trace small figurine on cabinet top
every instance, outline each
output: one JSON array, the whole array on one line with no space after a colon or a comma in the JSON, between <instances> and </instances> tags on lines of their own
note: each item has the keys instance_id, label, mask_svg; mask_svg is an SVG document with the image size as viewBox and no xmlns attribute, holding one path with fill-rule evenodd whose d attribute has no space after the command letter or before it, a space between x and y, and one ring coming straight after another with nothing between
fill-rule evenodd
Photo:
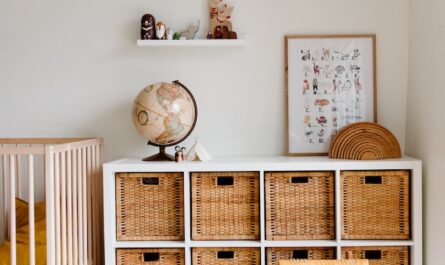
<instances>
[{"instance_id":1,"label":"small figurine on cabinet top","mask_svg":"<svg viewBox=\"0 0 445 265\"><path fill-rule=\"evenodd\" d=\"M216 40L216 33L217 27L220 27L220 32L224 26L227 27L227 32L232 32L232 23L230 20L234 8L233 6L229 6L225 1L226 0L208 0L210 1L209 6L210 4L210 30L214 35ZM235 36L232 34L227 34L233 37Z\"/></svg>"},{"instance_id":2,"label":"small figurine on cabinet top","mask_svg":"<svg viewBox=\"0 0 445 265\"><path fill-rule=\"evenodd\" d=\"M182 162L186 161L186 157L185 154L186 148L184 147L176 146L175 149L175 161L178 162Z\"/></svg>"},{"instance_id":3,"label":"small figurine on cabinet top","mask_svg":"<svg viewBox=\"0 0 445 265\"><path fill-rule=\"evenodd\" d=\"M213 39L213 35L212 32L209 31L207 35L207 39Z\"/></svg>"},{"instance_id":4,"label":"small figurine on cabinet top","mask_svg":"<svg viewBox=\"0 0 445 265\"><path fill-rule=\"evenodd\" d=\"M164 23L160 21L156 25L156 35L159 40L164 40L165 38L166 28Z\"/></svg>"},{"instance_id":5,"label":"small figurine on cabinet top","mask_svg":"<svg viewBox=\"0 0 445 265\"><path fill-rule=\"evenodd\" d=\"M141 25L140 36L142 40L150 40L155 39L155 18L150 14L146 14L142 16L141 21Z\"/></svg>"},{"instance_id":6,"label":"small figurine on cabinet top","mask_svg":"<svg viewBox=\"0 0 445 265\"><path fill-rule=\"evenodd\" d=\"M187 39L187 40L191 40L195 38L196 33L199 31L200 27L200 20L198 19L196 24L194 25L190 25L186 30L181 33L181 37L183 37Z\"/></svg>"},{"instance_id":7,"label":"small figurine on cabinet top","mask_svg":"<svg viewBox=\"0 0 445 265\"><path fill-rule=\"evenodd\" d=\"M222 39L223 37L222 31L221 30L221 26L217 26L215 29L214 34L214 39Z\"/></svg>"},{"instance_id":8,"label":"small figurine on cabinet top","mask_svg":"<svg viewBox=\"0 0 445 265\"><path fill-rule=\"evenodd\" d=\"M169 27L168 29L167 27L166 34L166 39L169 40L173 40L174 33L172 29Z\"/></svg>"}]
</instances>

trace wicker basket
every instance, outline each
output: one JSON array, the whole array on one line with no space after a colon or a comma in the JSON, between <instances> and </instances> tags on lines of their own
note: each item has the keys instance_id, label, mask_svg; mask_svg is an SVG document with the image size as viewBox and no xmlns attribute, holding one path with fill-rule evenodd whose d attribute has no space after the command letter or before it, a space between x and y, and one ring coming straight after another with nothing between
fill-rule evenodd
<instances>
[{"instance_id":1,"label":"wicker basket","mask_svg":"<svg viewBox=\"0 0 445 265\"><path fill-rule=\"evenodd\" d=\"M368 259L370 265L409 265L409 247L342 247L342 257L350 259Z\"/></svg>"},{"instance_id":2,"label":"wicker basket","mask_svg":"<svg viewBox=\"0 0 445 265\"><path fill-rule=\"evenodd\" d=\"M342 239L409 239L410 235L410 225L409 221L410 207L409 201L410 197L409 178L409 171L347 171L341 173L341 197L342 203L341 207L342 215Z\"/></svg>"},{"instance_id":3,"label":"wicker basket","mask_svg":"<svg viewBox=\"0 0 445 265\"><path fill-rule=\"evenodd\" d=\"M291 248L288 247L284 248L266 248L267 258L267 265L279 265L280 260L300 259L321 260L327 260L336 258L336 248L324 247L317 247L305 248L297 247Z\"/></svg>"},{"instance_id":4,"label":"wicker basket","mask_svg":"<svg viewBox=\"0 0 445 265\"><path fill-rule=\"evenodd\" d=\"M266 238L269 240L291 240L335 239L334 176L333 172L267 172L265 176L266 222Z\"/></svg>"},{"instance_id":5,"label":"wicker basket","mask_svg":"<svg viewBox=\"0 0 445 265\"><path fill-rule=\"evenodd\" d=\"M120 173L116 175L117 240L141 240L145 241L166 240L183 240L184 236L183 181L183 177L182 173Z\"/></svg>"},{"instance_id":6,"label":"wicker basket","mask_svg":"<svg viewBox=\"0 0 445 265\"><path fill-rule=\"evenodd\" d=\"M260 265L260 248L192 248L192 264L195 265Z\"/></svg>"},{"instance_id":7,"label":"wicker basket","mask_svg":"<svg viewBox=\"0 0 445 265\"><path fill-rule=\"evenodd\" d=\"M192 173L192 238L195 240L256 240L260 238L259 225L259 172L213 172L211 173Z\"/></svg>"},{"instance_id":8,"label":"wicker basket","mask_svg":"<svg viewBox=\"0 0 445 265\"><path fill-rule=\"evenodd\" d=\"M117 255L116 257L117 261L117 265L148 265L146 264L155 265L185 265L184 249L117 249Z\"/></svg>"}]
</instances>

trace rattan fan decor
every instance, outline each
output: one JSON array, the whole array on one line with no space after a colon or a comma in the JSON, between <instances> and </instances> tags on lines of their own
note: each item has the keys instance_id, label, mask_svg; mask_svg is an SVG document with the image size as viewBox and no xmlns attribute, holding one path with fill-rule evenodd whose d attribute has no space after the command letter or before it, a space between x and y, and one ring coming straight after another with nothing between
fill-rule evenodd
<instances>
[{"instance_id":1,"label":"rattan fan decor","mask_svg":"<svg viewBox=\"0 0 445 265\"><path fill-rule=\"evenodd\" d=\"M401 158L401 151L400 146L395 136L387 129L379 124L367 122L359 122L348 125L339 131L332 141L329 150L329 157L339 159L366 160L374 160L396 158Z\"/></svg>"}]
</instances>

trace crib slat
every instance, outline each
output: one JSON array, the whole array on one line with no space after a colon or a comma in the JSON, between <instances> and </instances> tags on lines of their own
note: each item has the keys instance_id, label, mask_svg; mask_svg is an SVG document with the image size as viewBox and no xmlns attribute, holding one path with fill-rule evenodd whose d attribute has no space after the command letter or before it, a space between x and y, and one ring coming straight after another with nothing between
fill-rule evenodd
<instances>
[{"instance_id":1,"label":"crib slat","mask_svg":"<svg viewBox=\"0 0 445 265\"><path fill-rule=\"evenodd\" d=\"M7 157L6 155L2 155L2 170L3 190L3 208L4 228L4 232L3 230L4 236L4 240L9 239L8 232L8 225L9 221L8 210L8 192L7 188L8 183L7 178L8 180L7 169Z\"/></svg>"},{"instance_id":2,"label":"crib slat","mask_svg":"<svg viewBox=\"0 0 445 265\"><path fill-rule=\"evenodd\" d=\"M82 148L82 196L83 210L82 208L83 214L83 240L82 238L83 244L83 262L84 264L88 264L88 229L87 223L88 225L87 206L87 156L87 152L86 148Z\"/></svg>"},{"instance_id":3,"label":"crib slat","mask_svg":"<svg viewBox=\"0 0 445 265\"><path fill-rule=\"evenodd\" d=\"M16 156L16 193L17 197L22 198L22 187L21 180L22 176L21 171L21 157L18 153ZM21 149L18 144L16 145L17 149Z\"/></svg>"},{"instance_id":4,"label":"crib slat","mask_svg":"<svg viewBox=\"0 0 445 265\"><path fill-rule=\"evenodd\" d=\"M93 264L93 215L92 198L93 194L92 190L92 180L93 176L92 167L92 156L91 154L92 150L91 146L88 146L87 149L87 185L88 213L88 260L89 264Z\"/></svg>"},{"instance_id":5,"label":"crib slat","mask_svg":"<svg viewBox=\"0 0 445 265\"><path fill-rule=\"evenodd\" d=\"M77 162L78 164L77 155L77 150L73 150L72 153L73 153L72 158L72 169L73 197L72 199L73 203L73 218L72 216L73 222L73 263L76 265L78 264L78 254L79 256L78 247L78 232L77 228L78 224L78 216L77 211L78 213L77 200L78 200L77 195L78 192L77 187Z\"/></svg>"},{"instance_id":6,"label":"crib slat","mask_svg":"<svg viewBox=\"0 0 445 265\"><path fill-rule=\"evenodd\" d=\"M60 152L61 160L60 175L61 179L60 183L61 193L61 244L62 242L61 251L61 255L62 265L66 265L67 263L67 224L66 197L66 157L65 152Z\"/></svg>"},{"instance_id":7,"label":"crib slat","mask_svg":"<svg viewBox=\"0 0 445 265\"><path fill-rule=\"evenodd\" d=\"M98 149L99 149L98 145L94 145L93 159L94 171L94 193L95 197L94 202L94 208L95 218L94 222L95 230L94 242L95 252L94 259L95 257L96 264L101 264L99 248L100 246L100 237L99 230L100 220L99 215L100 211L99 207L100 203L99 182L98 184L99 170L98 163L99 165L98 156Z\"/></svg>"},{"instance_id":8,"label":"crib slat","mask_svg":"<svg viewBox=\"0 0 445 265\"><path fill-rule=\"evenodd\" d=\"M15 190L16 187L15 182L15 159L14 155L10 155L10 168L9 166L10 172L10 223L9 221L10 229L10 264L12 265L16 265L16 226L15 195L16 197Z\"/></svg>"},{"instance_id":9,"label":"crib slat","mask_svg":"<svg viewBox=\"0 0 445 265\"><path fill-rule=\"evenodd\" d=\"M45 148L45 181L46 215L46 228L47 240L46 244L47 250L47 265L56 265L55 254L55 196L54 187L55 183L54 178L54 159L55 159L52 146L47 145Z\"/></svg>"},{"instance_id":10,"label":"crib slat","mask_svg":"<svg viewBox=\"0 0 445 265\"><path fill-rule=\"evenodd\" d=\"M82 173L82 150L78 148L77 159L78 157L77 162L78 193L78 234L79 250L78 248L79 254L79 264L83 263L84 259L83 252L83 194Z\"/></svg>"},{"instance_id":11,"label":"crib slat","mask_svg":"<svg viewBox=\"0 0 445 265\"><path fill-rule=\"evenodd\" d=\"M35 225L34 204L34 158L32 154L28 156L29 183L29 245L29 249L30 265L35 265L35 258L36 260L35 253Z\"/></svg>"},{"instance_id":12,"label":"crib slat","mask_svg":"<svg viewBox=\"0 0 445 265\"><path fill-rule=\"evenodd\" d=\"M73 216L72 211L72 180L71 155L71 151L67 151L66 154L66 161L67 181L66 179L67 187L67 202L66 200L67 208L67 232L68 264L71 265L73 264L73 238L72 233L73 235L72 216Z\"/></svg>"},{"instance_id":13,"label":"crib slat","mask_svg":"<svg viewBox=\"0 0 445 265\"><path fill-rule=\"evenodd\" d=\"M55 212L55 247L56 264L61 264L61 217L60 196L60 153L55 153L55 171L54 169L55 175Z\"/></svg>"}]
</instances>

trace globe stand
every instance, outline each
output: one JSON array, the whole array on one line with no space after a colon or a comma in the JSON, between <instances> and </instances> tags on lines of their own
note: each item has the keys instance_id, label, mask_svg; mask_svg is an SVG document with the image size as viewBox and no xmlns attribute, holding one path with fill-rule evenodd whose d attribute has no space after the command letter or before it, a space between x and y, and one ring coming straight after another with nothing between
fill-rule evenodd
<instances>
[{"instance_id":1,"label":"globe stand","mask_svg":"<svg viewBox=\"0 0 445 265\"><path fill-rule=\"evenodd\" d=\"M159 146L160 150L157 154L144 158L143 161L175 161L173 156L166 153L165 149L167 148L164 146Z\"/></svg>"}]
</instances>

